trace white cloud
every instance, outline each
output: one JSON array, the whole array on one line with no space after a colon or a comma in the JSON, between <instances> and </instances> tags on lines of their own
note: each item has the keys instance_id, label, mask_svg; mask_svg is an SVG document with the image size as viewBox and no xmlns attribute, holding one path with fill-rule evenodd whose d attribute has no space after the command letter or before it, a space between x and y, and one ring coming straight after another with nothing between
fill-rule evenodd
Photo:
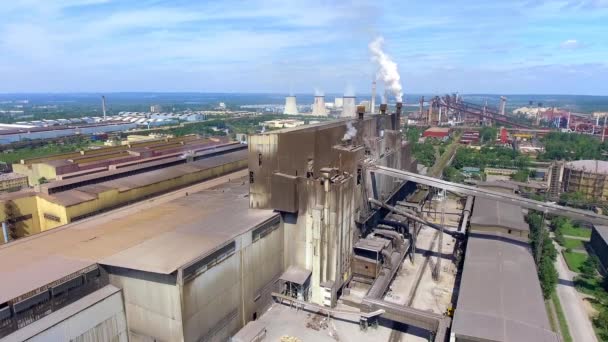
<instances>
[{"instance_id":1,"label":"white cloud","mask_svg":"<svg viewBox=\"0 0 608 342\"><path fill-rule=\"evenodd\" d=\"M563 41L560 45L561 48L566 49L575 49L581 47L581 45L578 40L574 39L570 39Z\"/></svg>"}]
</instances>

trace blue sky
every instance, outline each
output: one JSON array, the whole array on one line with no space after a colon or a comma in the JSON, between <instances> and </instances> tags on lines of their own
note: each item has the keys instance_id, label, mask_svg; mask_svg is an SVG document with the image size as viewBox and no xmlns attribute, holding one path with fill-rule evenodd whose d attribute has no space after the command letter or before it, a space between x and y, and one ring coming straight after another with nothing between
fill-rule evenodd
<instances>
[{"instance_id":1,"label":"blue sky","mask_svg":"<svg viewBox=\"0 0 608 342\"><path fill-rule=\"evenodd\" d=\"M6 0L0 6L0 92L192 91L209 92L312 92L314 88L329 92L341 92L350 87L358 94L369 93L369 84L375 71L366 45L377 35L384 36L386 50L398 64L405 93L451 92L512 94L516 93L575 94L608 95L608 0L551 1L531 0L476 1L472 0L383 1L295 0L204 1L100 0Z\"/></svg>"}]
</instances>

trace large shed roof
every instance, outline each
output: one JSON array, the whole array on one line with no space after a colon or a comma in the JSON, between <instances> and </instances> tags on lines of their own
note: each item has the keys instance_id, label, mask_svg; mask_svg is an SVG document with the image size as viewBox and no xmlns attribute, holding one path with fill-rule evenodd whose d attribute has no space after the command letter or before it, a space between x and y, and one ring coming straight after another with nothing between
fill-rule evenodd
<instances>
[{"instance_id":1,"label":"large shed roof","mask_svg":"<svg viewBox=\"0 0 608 342\"><path fill-rule=\"evenodd\" d=\"M248 185L243 177L227 182L229 175L204 183L207 189L170 201L158 200L157 204L146 204L133 208L128 208L71 224L0 246L0 279L10 279L0 283L0 303L4 302L97 263L163 274L169 274L212 252L237 236L278 216L271 210L249 210Z\"/></svg>"},{"instance_id":2,"label":"large shed roof","mask_svg":"<svg viewBox=\"0 0 608 342\"><path fill-rule=\"evenodd\" d=\"M476 199L470 223L471 225L501 227L506 229L510 229L522 231L529 231L529 226L524 220L522 210L522 208L516 205L500 202L494 200L477 198L479 199Z\"/></svg>"},{"instance_id":3,"label":"large shed roof","mask_svg":"<svg viewBox=\"0 0 608 342\"><path fill-rule=\"evenodd\" d=\"M505 237L488 234L472 233L468 240L463 273L457 306L452 328L457 337L493 341L558 341L557 336L551 331L533 258L529 249L528 244Z\"/></svg>"}]
</instances>

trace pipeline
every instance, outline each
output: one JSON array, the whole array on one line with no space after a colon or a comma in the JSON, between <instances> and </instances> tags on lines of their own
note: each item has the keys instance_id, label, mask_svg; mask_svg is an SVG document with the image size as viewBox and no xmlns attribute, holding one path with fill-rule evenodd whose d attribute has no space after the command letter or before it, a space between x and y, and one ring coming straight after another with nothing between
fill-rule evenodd
<instances>
[{"instance_id":1,"label":"pipeline","mask_svg":"<svg viewBox=\"0 0 608 342\"><path fill-rule=\"evenodd\" d=\"M466 230L471 213L473 202L474 197L472 196L467 196L467 198L463 211L463 216L459 231L460 232L464 234Z\"/></svg>"}]
</instances>

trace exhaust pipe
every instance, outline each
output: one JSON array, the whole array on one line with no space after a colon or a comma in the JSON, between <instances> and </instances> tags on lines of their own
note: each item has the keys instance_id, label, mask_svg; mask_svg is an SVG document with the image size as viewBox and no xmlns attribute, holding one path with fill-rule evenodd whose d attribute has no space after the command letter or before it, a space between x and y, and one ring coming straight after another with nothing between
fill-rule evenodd
<instances>
[{"instance_id":1,"label":"exhaust pipe","mask_svg":"<svg viewBox=\"0 0 608 342\"><path fill-rule=\"evenodd\" d=\"M402 109L402 104L401 102L397 102L396 104L396 108L395 113L393 119L393 130L399 130L400 126L400 121Z\"/></svg>"},{"instance_id":2,"label":"exhaust pipe","mask_svg":"<svg viewBox=\"0 0 608 342\"><path fill-rule=\"evenodd\" d=\"M358 119L363 121L364 115L366 108L364 105L359 105L358 107L357 105L357 109Z\"/></svg>"},{"instance_id":3,"label":"exhaust pipe","mask_svg":"<svg viewBox=\"0 0 608 342\"><path fill-rule=\"evenodd\" d=\"M380 113L382 114L386 114L387 106L387 104L381 104L380 107Z\"/></svg>"}]
</instances>

